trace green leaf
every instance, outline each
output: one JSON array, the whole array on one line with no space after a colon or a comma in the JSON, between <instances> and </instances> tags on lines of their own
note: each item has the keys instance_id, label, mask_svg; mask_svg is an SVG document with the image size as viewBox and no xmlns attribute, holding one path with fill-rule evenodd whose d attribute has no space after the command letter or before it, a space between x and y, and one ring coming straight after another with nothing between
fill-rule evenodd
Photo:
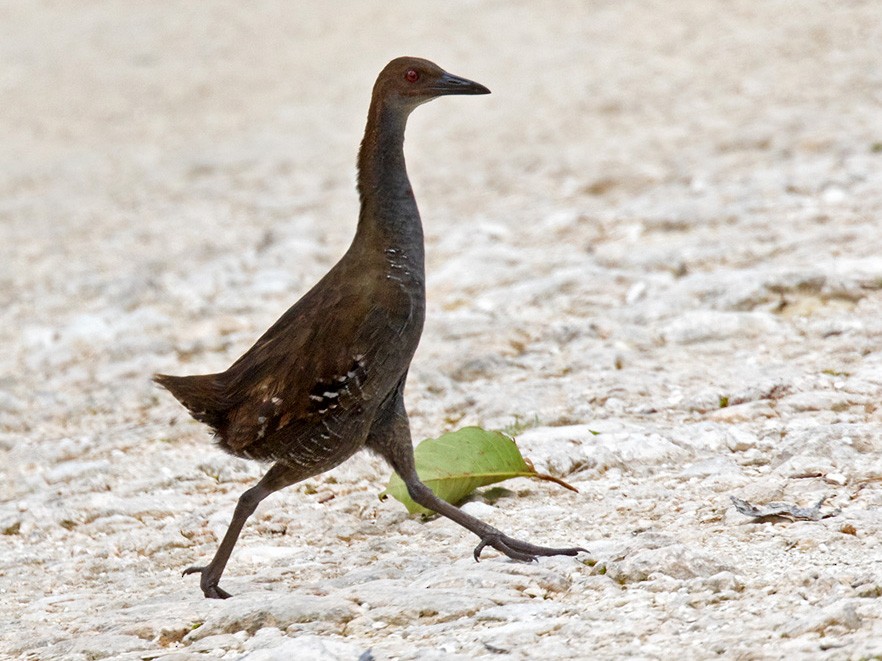
<instances>
[{"instance_id":1,"label":"green leaf","mask_svg":"<svg viewBox=\"0 0 882 661\"><path fill-rule=\"evenodd\" d=\"M477 488L517 477L527 477L552 481L576 492L575 488L554 477L537 473L530 461L522 456L513 439L502 432L485 430L478 427L468 427L446 434L438 438L424 440L415 449L416 470L421 480L440 498L452 504L458 504ZM393 473L386 488L380 495L381 500L391 496L403 503L410 513L432 514L432 512L414 502L410 497L404 483L398 475Z\"/></svg>"}]
</instances>

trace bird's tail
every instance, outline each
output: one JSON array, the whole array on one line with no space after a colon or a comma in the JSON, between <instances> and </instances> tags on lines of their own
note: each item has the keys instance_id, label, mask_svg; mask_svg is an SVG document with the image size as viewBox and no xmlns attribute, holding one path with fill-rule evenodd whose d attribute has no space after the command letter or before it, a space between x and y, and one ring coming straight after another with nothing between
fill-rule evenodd
<instances>
[{"instance_id":1,"label":"bird's tail","mask_svg":"<svg viewBox=\"0 0 882 661\"><path fill-rule=\"evenodd\" d=\"M193 418L208 425L217 432L225 426L227 414L230 406L225 395L225 390L221 374L214 374L187 376L174 376L162 374L154 374L153 381L168 390L190 413Z\"/></svg>"}]
</instances>

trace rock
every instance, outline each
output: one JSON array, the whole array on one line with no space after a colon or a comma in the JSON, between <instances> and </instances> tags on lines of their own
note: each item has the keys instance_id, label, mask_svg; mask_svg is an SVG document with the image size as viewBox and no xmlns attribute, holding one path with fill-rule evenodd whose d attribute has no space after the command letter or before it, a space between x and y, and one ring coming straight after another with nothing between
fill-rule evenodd
<instances>
[{"instance_id":1,"label":"rock","mask_svg":"<svg viewBox=\"0 0 882 661\"><path fill-rule=\"evenodd\" d=\"M693 451L720 452L732 451L736 448L750 449L751 444L756 444L756 438L754 434L738 427L712 422L702 422L692 424L679 425L670 430L669 434L672 442L681 447L685 447Z\"/></svg>"},{"instance_id":2,"label":"rock","mask_svg":"<svg viewBox=\"0 0 882 661\"><path fill-rule=\"evenodd\" d=\"M237 650L242 648L242 644L238 637L231 634L216 634L192 642L186 649L191 652L205 652L233 650Z\"/></svg>"},{"instance_id":3,"label":"rock","mask_svg":"<svg viewBox=\"0 0 882 661\"><path fill-rule=\"evenodd\" d=\"M83 655L89 659L101 659L118 657L126 653L136 651L143 651L147 652L158 649L155 644L134 636L103 633L94 635L80 637L71 645L69 653L73 655Z\"/></svg>"},{"instance_id":4,"label":"rock","mask_svg":"<svg viewBox=\"0 0 882 661\"><path fill-rule=\"evenodd\" d=\"M9 392L4 390L0 390L0 412L17 414L24 410L25 406L24 402Z\"/></svg>"},{"instance_id":5,"label":"rock","mask_svg":"<svg viewBox=\"0 0 882 661\"><path fill-rule=\"evenodd\" d=\"M490 632L485 631L478 633L484 645L497 654L502 654L506 653L514 655L520 650L528 649L536 639L548 635L557 630L566 622L568 618L550 618L546 616L539 620L518 620L493 628Z\"/></svg>"},{"instance_id":6,"label":"rock","mask_svg":"<svg viewBox=\"0 0 882 661\"><path fill-rule=\"evenodd\" d=\"M829 457L818 457L810 454L794 456L781 463L774 469L776 473L791 478L798 478L824 476L829 473L836 473L835 464Z\"/></svg>"},{"instance_id":7,"label":"rock","mask_svg":"<svg viewBox=\"0 0 882 661\"><path fill-rule=\"evenodd\" d=\"M484 518L491 517L496 513L496 508L480 501L472 501L464 503L461 507L462 510L470 515L480 519Z\"/></svg>"},{"instance_id":8,"label":"rock","mask_svg":"<svg viewBox=\"0 0 882 661\"><path fill-rule=\"evenodd\" d=\"M780 324L771 314L760 312L726 312L711 310L697 310L685 313L662 328L662 336L666 341L676 344L688 345L716 341L722 341L735 337L756 337L780 334L783 330Z\"/></svg>"},{"instance_id":9,"label":"rock","mask_svg":"<svg viewBox=\"0 0 882 661\"><path fill-rule=\"evenodd\" d=\"M839 486L843 486L847 483L848 479L844 474L835 472L828 472L824 477L825 481L833 485Z\"/></svg>"},{"instance_id":10,"label":"rock","mask_svg":"<svg viewBox=\"0 0 882 661\"><path fill-rule=\"evenodd\" d=\"M721 572L732 571L724 562L708 554L693 550L682 544L675 544L659 548L637 550L619 561L607 563L607 575L613 580L622 584L646 581L658 574L681 580L712 576Z\"/></svg>"},{"instance_id":11,"label":"rock","mask_svg":"<svg viewBox=\"0 0 882 661\"><path fill-rule=\"evenodd\" d=\"M736 423L749 422L763 418L773 418L777 416L775 409L766 401L754 401L740 404L730 405L713 411L710 416L713 420L726 423Z\"/></svg>"},{"instance_id":12,"label":"rock","mask_svg":"<svg viewBox=\"0 0 882 661\"><path fill-rule=\"evenodd\" d=\"M271 647L250 652L241 657L241 661L275 661L284 659L318 661L354 661L360 658L365 650L361 646L338 639L309 635L305 635L293 639L287 638L278 644Z\"/></svg>"},{"instance_id":13,"label":"rock","mask_svg":"<svg viewBox=\"0 0 882 661\"><path fill-rule=\"evenodd\" d=\"M715 593L726 592L741 592L745 587L743 580L731 571L723 571L709 577L698 579L703 587L710 590Z\"/></svg>"},{"instance_id":14,"label":"rock","mask_svg":"<svg viewBox=\"0 0 882 661\"><path fill-rule=\"evenodd\" d=\"M829 391L811 391L797 393L781 399L778 404L779 414L788 414L811 411L831 411L836 412L848 410L851 406L863 406L868 400L864 397L843 392Z\"/></svg>"},{"instance_id":15,"label":"rock","mask_svg":"<svg viewBox=\"0 0 882 661\"><path fill-rule=\"evenodd\" d=\"M659 433L651 431L639 431L599 432L591 425L569 426L531 429L521 434L517 439L523 455L530 458L538 470L563 477L585 469L604 471L614 467L633 471L645 470L662 463L682 461L689 456L689 452L674 444Z\"/></svg>"},{"instance_id":16,"label":"rock","mask_svg":"<svg viewBox=\"0 0 882 661\"><path fill-rule=\"evenodd\" d=\"M703 460L688 465L680 472L681 476L686 477L704 477L713 475L716 476L742 476L742 470L735 462L726 457L716 457Z\"/></svg>"},{"instance_id":17,"label":"rock","mask_svg":"<svg viewBox=\"0 0 882 661\"><path fill-rule=\"evenodd\" d=\"M856 604L849 600L831 604L807 616L802 617L788 628L784 635L789 638L810 633L826 636L844 635L856 630L861 626L862 618L857 611Z\"/></svg>"},{"instance_id":18,"label":"rock","mask_svg":"<svg viewBox=\"0 0 882 661\"><path fill-rule=\"evenodd\" d=\"M284 642L286 638L285 634L279 627L273 626L265 626L252 633L251 637L247 638L249 631L240 631L237 635L245 634L246 639L243 645L244 649L249 652L255 650L273 647Z\"/></svg>"},{"instance_id":19,"label":"rock","mask_svg":"<svg viewBox=\"0 0 882 661\"><path fill-rule=\"evenodd\" d=\"M373 622L381 622L385 625L401 625L418 621L448 621L471 616L484 609L494 605L493 600L481 591L463 591L459 589L425 589L404 584L400 581L385 581L381 580L356 586L350 596L365 609L365 615Z\"/></svg>"},{"instance_id":20,"label":"rock","mask_svg":"<svg viewBox=\"0 0 882 661\"><path fill-rule=\"evenodd\" d=\"M195 641L213 635L238 632L243 630L252 633L266 627L275 627L283 630L292 624L321 620L327 622L342 623L353 618L355 614L352 603L339 597L332 596L320 597L295 593L274 594L270 593L252 593L239 595L234 599L226 600L208 616L203 624L186 636L185 640Z\"/></svg>"},{"instance_id":21,"label":"rock","mask_svg":"<svg viewBox=\"0 0 882 661\"><path fill-rule=\"evenodd\" d=\"M84 476L89 476L93 478L107 472L110 466L110 462L106 460L83 461L71 460L62 463L45 474L46 481L50 483L66 482L80 478Z\"/></svg>"},{"instance_id":22,"label":"rock","mask_svg":"<svg viewBox=\"0 0 882 661\"><path fill-rule=\"evenodd\" d=\"M452 566L423 572L408 587L423 590L448 590L469 592L490 586L496 589L507 589L514 593L525 593L529 591L545 594L555 592L564 593L571 587L571 579L560 570L547 564L482 563L476 567L473 563L458 563Z\"/></svg>"}]
</instances>

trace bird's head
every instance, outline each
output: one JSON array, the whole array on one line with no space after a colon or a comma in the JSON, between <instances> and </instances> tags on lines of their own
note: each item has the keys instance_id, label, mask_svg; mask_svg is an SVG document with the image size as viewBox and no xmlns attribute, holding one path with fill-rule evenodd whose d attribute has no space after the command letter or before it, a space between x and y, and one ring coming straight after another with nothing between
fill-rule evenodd
<instances>
[{"instance_id":1,"label":"bird's head","mask_svg":"<svg viewBox=\"0 0 882 661\"><path fill-rule=\"evenodd\" d=\"M490 90L479 83L448 73L429 60L413 57L400 57L389 62L380 74L374 87L374 96L382 98L385 103L410 110L423 103L445 95L468 95L489 94Z\"/></svg>"}]
</instances>

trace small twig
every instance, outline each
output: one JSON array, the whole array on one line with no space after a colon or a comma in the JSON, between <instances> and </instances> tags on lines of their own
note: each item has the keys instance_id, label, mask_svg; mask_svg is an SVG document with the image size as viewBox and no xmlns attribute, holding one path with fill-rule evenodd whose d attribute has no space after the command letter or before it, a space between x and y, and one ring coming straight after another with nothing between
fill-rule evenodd
<instances>
[{"instance_id":1,"label":"small twig","mask_svg":"<svg viewBox=\"0 0 882 661\"><path fill-rule=\"evenodd\" d=\"M549 481L557 484L561 486L574 492L579 493L578 489L561 479L547 474L542 474L537 472L533 476L541 480Z\"/></svg>"}]
</instances>

